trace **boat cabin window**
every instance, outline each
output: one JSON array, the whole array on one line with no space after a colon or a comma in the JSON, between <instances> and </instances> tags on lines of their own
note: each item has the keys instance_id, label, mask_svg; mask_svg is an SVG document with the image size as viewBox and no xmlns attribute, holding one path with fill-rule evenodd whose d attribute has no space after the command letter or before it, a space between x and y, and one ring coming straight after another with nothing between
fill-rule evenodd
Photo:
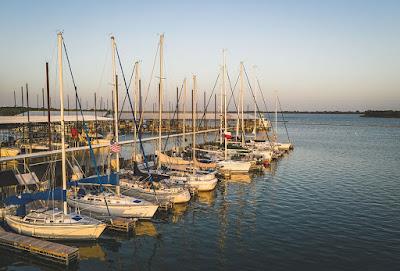
<instances>
[{"instance_id":1,"label":"boat cabin window","mask_svg":"<svg viewBox=\"0 0 400 271\"><path fill-rule=\"evenodd\" d=\"M82 218L83 217L77 215L71 218L76 221L80 221Z\"/></svg>"}]
</instances>

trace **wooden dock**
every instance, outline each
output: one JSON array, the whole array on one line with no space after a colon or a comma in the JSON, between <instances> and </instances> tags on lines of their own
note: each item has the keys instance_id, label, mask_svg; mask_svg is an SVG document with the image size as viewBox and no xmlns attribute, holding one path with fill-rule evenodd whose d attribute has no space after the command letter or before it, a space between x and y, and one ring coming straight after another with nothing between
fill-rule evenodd
<instances>
[{"instance_id":1,"label":"wooden dock","mask_svg":"<svg viewBox=\"0 0 400 271\"><path fill-rule=\"evenodd\" d=\"M7 232L1 229L0 232L0 246L27 252L47 259L53 261L67 265L77 261L79 258L79 250L80 249L60 244L38 239L9 232Z\"/></svg>"},{"instance_id":2,"label":"wooden dock","mask_svg":"<svg viewBox=\"0 0 400 271\"><path fill-rule=\"evenodd\" d=\"M118 217L119 218L114 218L109 220L107 223L107 228L111 230L123 232L129 232L133 230L136 224L137 219L130 219Z\"/></svg>"}]
</instances>

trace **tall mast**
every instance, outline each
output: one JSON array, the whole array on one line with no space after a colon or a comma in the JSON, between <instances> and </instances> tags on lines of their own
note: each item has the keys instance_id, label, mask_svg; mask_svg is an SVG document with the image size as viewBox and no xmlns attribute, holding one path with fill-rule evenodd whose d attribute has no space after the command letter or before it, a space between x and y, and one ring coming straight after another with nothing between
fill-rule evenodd
<instances>
[{"instance_id":1,"label":"tall mast","mask_svg":"<svg viewBox=\"0 0 400 271\"><path fill-rule=\"evenodd\" d=\"M98 137L97 134L98 125L97 116L97 96L95 91L94 96L94 105L95 121L95 125L94 132L95 130L95 135L96 141ZM69 95L68 97L68 106L69 104ZM69 113L68 114L69 116Z\"/></svg>"},{"instance_id":2,"label":"tall mast","mask_svg":"<svg viewBox=\"0 0 400 271\"><path fill-rule=\"evenodd\" d=\"M223 143L223 90L223 84L224 84L223 80L224 74L224 70L223 65L221 65L221 69L220 73L221 77L221 82L220 99L220 145L224 144Z\"/></svg>"},{"instance_id":3,"label":"tall mast","mask_svg":"<svg viewBox=\"0 0 400 271\"><path fill-rule=\"evenodd\" d=\"M192 156L193 164L195 161L195 156L196 138L196 96L197 88L196 75L193 75L193 81L192 100L192 143ZM195 167L193 167L193 173L195 173Z\"/></svg>"},{"instance_id":4,"label":"tall mast","mask_svg":"<svg viewBox=\"0 0 400 271\"><path fill-rule=\"evenodd\" d=\"M76 124L76 129L78 129L78 123L79 125L78 118L78 97L76 91L75 93L75 112L76 122L75 126ZM79 140L78 140L76 142L79 146Z\"/></svg>"},{"instance_id":5,"label":"tall mast","mask_svg":"<svg viewBox=\"0 0 400 271\"><path fill-rule=\"evenodd\" d=\"M244 87L243 68L243 62L241 62L240 65L240 98L241 116L241 142L243 148L245 145L245 138L244 119Z\"/></svg>"},{"instance_id":6,"label":"tall mast","mask_svg":"<svg viewBox=\"0 0 400 271\"><path fill-rule=\"evenodd\" d=\"M161 34L159 43L160 49L160 58L159 85L159 130L158 149L158 153L161 154L162 142L161 138L162 134L162 117L163 97L163 79L164 73L163 52L164 34ZM158 169L161 166L160 159L158 159Z\"/></svg>"},{"instance_id":7,"label":"tall mast","mask_svg":"<svg viewBox=\"0 0 400 271\"><path fill-rule=\"evenodd\" d=\"M207 103L206 99L207 99L206 95L206 91L204 91L203 94L204 95L203 98L203 109L205 118L204 119L204 130L207 130L208 126L207 111ZM207 142L207 133L203 133L204 142Z\"/></svg>"},{"instance_id":8,"label":"tall mast","mask_svg":"<svg viewBox=\"0 0 400 271\"><path fill-rule=\"evenodd\" d=\"M45 109L44 111L45 107L45 99L44 92L44 88L42 88L42 104L43 116L45 116Z\"/></svg>"},{"instance_id":9,"label":"tall mast","mask_svg":"<svg viewBox=\"0 0 400 271\"><path fill-rule=\"evenodd\" d=\"M63 195L66 195L66 162L65 141L65 137L64 133L65 129L64 118L64 101L63 86L62 53L62 34L60 31L57 35L58 39L58 64L59 86L60 103L61 125L61 139L62 161L62 183ZM63 206L63 210L64 214L67 214L67 204L66 199L64 199Z\"/></svg>"},{"instance_id":10,"label":"tall mast","mask_svg":"<svg viewBox=\"0 0 400 271\"><path fill-rule=\"evenodd\" d=\"M26 83L26 96L27 112L28 130L29 148L29 152L32 153L32 137L31 128L30 117L30 113L29 96L28 83Z\"/></svg>"},{"instance_id":11,"label":"tall mast","mask_svg":"<svg viewBox=\"0 0 400 271\"><path fill-rule=\"evenodd\" d=\"M236 140L238 140L240 127L240 105L241 93L242 89L240 88L237 100L237 104L236 105L237 109L237 113L236 130ZM241 68L241 63L240 65L240 70ZM233 97L234 99L236 98L234 97ZM241 77L241 72L240 75ZM242 85L241 86L242 88Z\"/></svg>"},{"instance_id":12,"label":"tall mast","mask_svg":"<svg viewBox=\"0 0 400 271\"><path fill-rule=\"evenodd\" d=\"M274 94L276 94L275 97L275 139L277 143L277 136L278 138L277 132L278 134L277 121L278 123L277 117L278 103L278 99L277 92Z\"/></svg>"},{"instance_id":13,"label":"tall mast","mask_svg":"<svg viewBox=\"0 0 400 271\"><path fill-rule=\"evenodd\" d=\"M186 142L186 107L185 107L187 96L187 82L185 77L184 79L184 87L183 92L184 90L183 99L183 125L182 123L183 132L182 130L183 136L183 148L185 148Z\"/></svg>"},{"instance_id":14,"label":"tall mast","mask_svg":"<svg viewBox=\"0 0 400 271\"><path fill-rule=\"evenodd\" d=\"M24 99L23 86L21 86L21 95L22 109L24 109ZM23 116L25 116L25 110L23 110Z\"/></svg>"},{"instance_id":15,"label":"tall mast","mask_svg":"<svg viewBox=\"0 0 400 271\"><path fill-rule=\"evenodd\" d=\"M217 126L217 94L214 94L214 128L218 127Z\"/></svg>"},{"instance_id":16,"label":"tall mast","mask_svg":"<svg viewBox=\"0 0 400 271\"><path fill-rule=\"evenodd\" d=\"M254 64L253 69L253 73L254 87L254 106L254 139L256 139L257 133L257 99L257 86L256 71L256 67Z\"/></svg>"},{"instance_id":17,"label":"tall mast","mask_svg":"<svg viewBox=\"0 0 400 271\"><path fill-rule=\"evenodd\" d=\"M222 82L224 98L224 139L224 159L227 160L227 140L226 135L228 131L227 130L228 127L227 122L227 98L225 84L226 69L226 65L225 50L223 50L223 73Z\"/></svg>"},{"instance_id":18,"label":"tall mast","mask_svg":"<svg viewBox=\"0 0 400 271\"><path fill-rule=\"evenodd\" d=\"M139 124L139 128L141 124L143 120L142 121L143 116L143 112L142 97L142 92L141 88L142 84L141 82L141 78L140 63L139 64L138 68L139 66L138 72L139 78L138 83L139 81L138 89L139 105L139 120L140 118Z\"/></svg>"},{"instance_id":19,"label":"tall mast","mask_svg":"<svg viewBox=\"0 0 400 271\"><path fill-rule=\"evenodd\" d=\"M176 114L176 122L174 119L174 126L176 130L176 133L178 133L179 121L179 89L177 85L176 90L176 106L175 110Z\"/></svg>"},{"instance_id":20,"label":"tall mast","mask_svg":"<svg viewBox=\"0 0 400 271\"><path fill-rule=\"evenodd\" d=\"M137 129L135 121L137 121L138 120L137 115L137 110L139 98L139 62L137 62L139 61L135 62L135 68L134 66L135 72L135 86L133 95L134 99L134 121L133 125L134 131L133 129L135 144L134 142L133 153L133 161L136 161L136 152L137 144L136 146L137 134Z\"/></svg>"},{"instance_id":21,"label":"tall mast","mask_svg":"<svg viewBox=\"0 0 400 271\"><path fill-rule=\"evenodd\" d=\"M51 149L51 127L50 110L50 103L49 86L49 75L48 62L46 62L46 83L47 101L47 111L48 129L48 140L49 150L51 151L52 147Z\"/></svg>"},{"instance_id":22,"label":"tall mast","mask_svg":"<svg viewBox=\"0 0 400 271\"><path fill-rule=\"evenodd\" d=\"M114 91L113 90L114 113L114 121L115 141L117 145L119 141L118 130L118 97L117 88L116 67L115 63L116 57L115 55L116 51L116 45L114 36L111 37L112 49L112 72ZM118 173L120 169L119 160L119 154L120 153L116 152L116 170Z\"/></svg>"}]
</instances>

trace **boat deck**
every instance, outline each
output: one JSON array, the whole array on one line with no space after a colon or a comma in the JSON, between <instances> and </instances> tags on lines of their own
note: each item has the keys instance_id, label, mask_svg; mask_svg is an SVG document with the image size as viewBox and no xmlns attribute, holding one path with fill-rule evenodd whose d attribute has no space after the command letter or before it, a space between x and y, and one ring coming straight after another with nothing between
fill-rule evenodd
<instances>
[{"instance_id":1,"label":"boat deck","mask_svg":"<svg viewBox=\"0 0 400 271\"><path fill-rule=\"evenodd\" d=\"M43 257L47 259L68 265L72 263L77 261L79 257L79 249L72 247L39 239L31 237L25 236L10 232L7 232L0 228L0 245L9 248L27 252L35 255Z\"/></svg>"}]
</instances>

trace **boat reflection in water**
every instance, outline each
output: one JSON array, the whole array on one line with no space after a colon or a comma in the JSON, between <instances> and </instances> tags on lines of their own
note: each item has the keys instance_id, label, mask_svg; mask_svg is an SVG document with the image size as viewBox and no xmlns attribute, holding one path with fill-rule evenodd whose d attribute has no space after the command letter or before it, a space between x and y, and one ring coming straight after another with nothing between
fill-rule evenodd
<instances>
[{"instance_id":1,"label":"boat reflection in water","mask_svg":"<svg viewBox=\"0 0 400 271\"><path fill-rule=\"evenodd\" d=\"M188 204L187 204L183 203L185 204L175 204L171 210L171 222L174 223L178 223L187 210L188 208Z\"/></svg>"},{"instance_id":2,"label":"boat reflection in water","mask_svg":"<svg viewBox=\"0 0 400 271\"><path fill-rule=\"evenodd\" d=\"M81 260L85 260L94 259L101 261L105 261L106 259L106 254L105 252L99 243L91 243L87 244L83 244L80 246L79 247L79 255Z\"/></svg>"},{"instance_id":3,"label":"boat reflection in water","mask_svg":"<svg viewBox=\"0 0 400 271\"><path fill-rule=\"evenodd\" d=\"M277 161L272 161L268 167L264 168L264 173L266 173L272 176L274 176L276 173L278 165Z\"/></svg>"},{"instance_id":4,"label":"boat reflection in water","mask_svg":"<svg viewBox=\"0 0 400 271\"><path fill-rule=\"evenodd\" d=\"M137 223L135 227L135 235L138 236L144 236L157 237L158 235L157 229L153 223L149 221L141 221Z\"/></svg>"},{"instance_id":5,"label":"boat reflection in water","mask_svg":"<svg viewBox=\"0 0 400 271\"><path fill-rule=\"evenodd\" d=\"M197 197L199 202L205 204L209 205L210 207L215 201L216 196L216 192L214 189L213 191L203 192L198 192Z\"/></svg>"},{"instance_id":6,"label":"boat reflection in water","mask_svg":"<svg viewBox=\"0 0 400 271\"><path fill-rule=\"evenodd\" d=\"M251 183L251 181L252 179L250 174L243 173L241 174L233 174L228 178L224 180L228 182L239 183Z\"/></svg>"}]
</instances>

